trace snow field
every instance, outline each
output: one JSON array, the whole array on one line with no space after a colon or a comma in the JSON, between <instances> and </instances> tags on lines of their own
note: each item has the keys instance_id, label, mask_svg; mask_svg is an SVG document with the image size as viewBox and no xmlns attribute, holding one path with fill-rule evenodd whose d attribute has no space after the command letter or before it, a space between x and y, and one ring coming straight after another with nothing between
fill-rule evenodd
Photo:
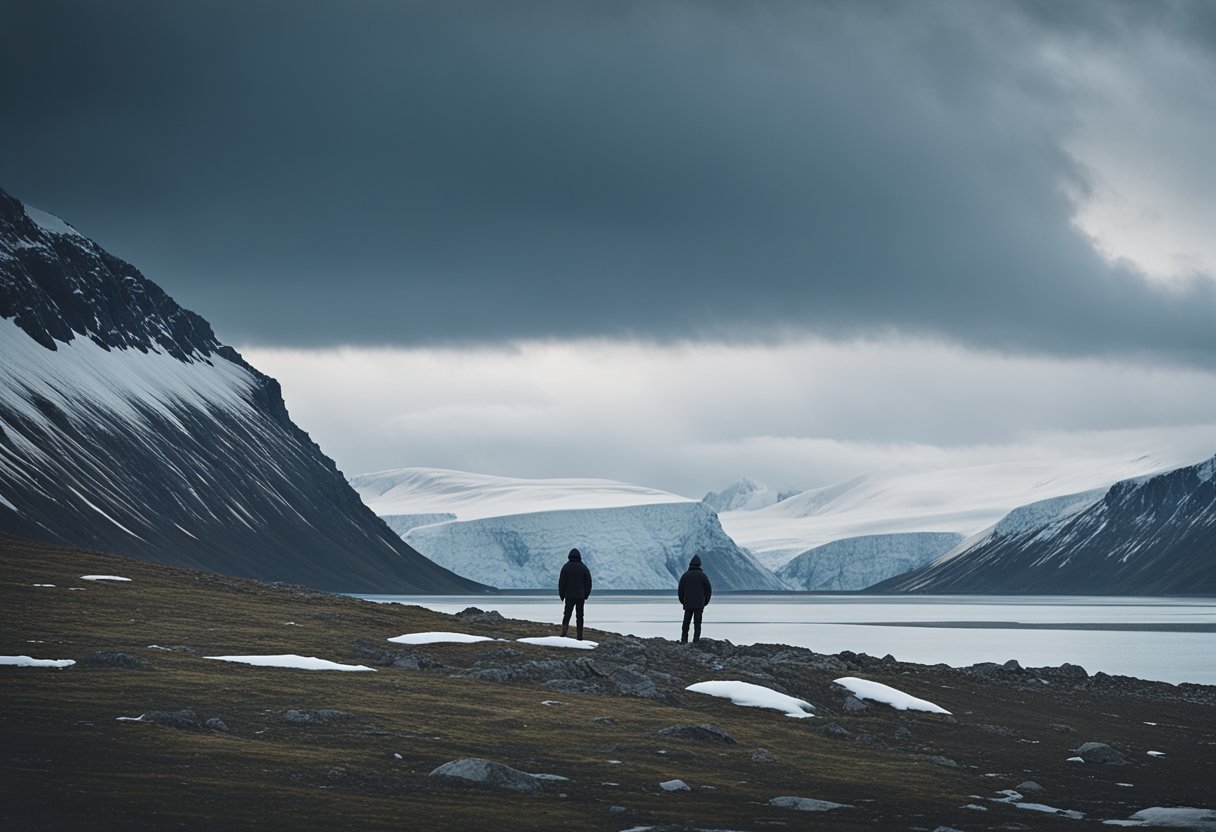
<instances>
[{"instance_id":1,"label":"snow field","mask_svg":"<svg viewBox=\"0 0 1216 832\"><path fill-rule=\"evenodd\" d=\"M570 638L558 636L548 636L544 637L528 637L516 639L517 642L541 646L589 650L598 647L598 642Z\"/></svg>"},{"instance_id":2,"label":"snow field","mask_svg":"<svg viewBox=\"0 0 1216 832\"><path fill-rule=\"evenodd\" d=\"M78 579L90 581L130 582L133 580L125 577L111 575L81 575Z\"/></svg>"}]
</instances>

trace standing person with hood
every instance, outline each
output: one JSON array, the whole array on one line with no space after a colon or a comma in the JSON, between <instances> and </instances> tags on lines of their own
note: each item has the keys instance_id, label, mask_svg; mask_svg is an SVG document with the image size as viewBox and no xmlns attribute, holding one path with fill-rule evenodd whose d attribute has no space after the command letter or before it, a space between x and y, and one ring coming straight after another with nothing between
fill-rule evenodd
<instances>
[{"instance_id":1,"label":"standing person with hood","mask_svg":"<svg viewBox=\"0 0 1216 832\"><path fill-rule=\"evenodd\" d=\"M708 578L701 568L701 561L699 555L693 555L688 569L680 579L678 587L678 598L684 610L681 638L681 643L687 643L690 620L694 625L693 643L700 640L703 609L709 603L712 593L712 587Z\"/></svg>"},{"instance_id":2,"label":"standing person with hood","mask_svg":"<svg viewBox=\"0 0 1216 832\"><path fill-rule=\"evenodd\" d=\"M564 601L564 611L562 623L562 637L567 637L570 619L573 611L577 611L576 620L576 638L582 641L584 621L584 602L591 593L592 587L592 579L590 571L586 565L582 563L581 554L577 548L572 548L569 553L567 562L560 571L558 586L559 598Z\"/></svg>"}]
</instances>

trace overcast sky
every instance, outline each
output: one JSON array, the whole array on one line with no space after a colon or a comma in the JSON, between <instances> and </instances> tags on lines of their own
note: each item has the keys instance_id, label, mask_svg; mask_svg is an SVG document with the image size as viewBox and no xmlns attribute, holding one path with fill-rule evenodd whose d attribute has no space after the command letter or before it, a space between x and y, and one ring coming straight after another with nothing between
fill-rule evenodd
<instances>
[{"instance_id":1,"label":"overcast sky","mask_svg":"<svg viewBox=\"0 0 1216 832\"><path fill-rule=\"evenodd\" d=\"M802 488L903 461L950 465L1038 456L1216 453L1216 163L1216 3L648 2L72 2L0 0L0 187L71 222L204 316L259 368L281 379L291 412L347 472L420 464L526 476L604 475L696 495L744 474Z\"/></svg>"}]
</instances>

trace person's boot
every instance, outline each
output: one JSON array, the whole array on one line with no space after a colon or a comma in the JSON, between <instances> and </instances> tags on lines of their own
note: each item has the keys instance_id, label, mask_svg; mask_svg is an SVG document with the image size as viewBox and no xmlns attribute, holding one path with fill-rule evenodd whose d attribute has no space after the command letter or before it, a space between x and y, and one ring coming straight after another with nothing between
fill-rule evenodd
<instances>
[{"instance_id":1,"label":"person's boot","mask_svg":"<svg viewBox=\"0 0 1216 832\"><path fill-rule=\"evenodd\" d=\"M561 637L565 638L566 636L567 638L568 630L568 624L564 624L562 628Z\"/></svg>"},{"instance_id":2,"label":"person's boot","mask_svg":"<svg viewBox=\"0 0 1216 832\"><path fill-rule=\"evenodd\" d=\"M581 627L576 630L576 639L581 641L583 638L583 631Z\"/></svg>"}]
</instances>

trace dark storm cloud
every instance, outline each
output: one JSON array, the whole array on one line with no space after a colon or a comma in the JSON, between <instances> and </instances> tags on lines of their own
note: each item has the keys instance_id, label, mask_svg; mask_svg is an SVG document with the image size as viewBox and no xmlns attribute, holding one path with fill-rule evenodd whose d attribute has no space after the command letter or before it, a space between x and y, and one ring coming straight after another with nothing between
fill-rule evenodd
<instances>
[{"instance_id":1,"label":"dark storm cloud","mask_svg":"<svg viewBox=\"0 0 1216 832\"><path fill-rule=\"evenodd\" d=\"M1213 16L1203 4L599 3L26 3L6 1L0 28L1 186L68 219L209 318L227 341L293 345L376 344L547 337L768 338L808 329L831 337L898 330L1015 351L1154 354L1209 365L1216 356L1216 283L1204 276L1162 288L1127 265L1109 266L1073 224L1074 196L1090 187L1090 174L1063 149L1076 88L1041 59L1043 43L1067 50L1097 41L1134 63L1146 31L1212 58Z\"/></svg>"}]
</instances>

